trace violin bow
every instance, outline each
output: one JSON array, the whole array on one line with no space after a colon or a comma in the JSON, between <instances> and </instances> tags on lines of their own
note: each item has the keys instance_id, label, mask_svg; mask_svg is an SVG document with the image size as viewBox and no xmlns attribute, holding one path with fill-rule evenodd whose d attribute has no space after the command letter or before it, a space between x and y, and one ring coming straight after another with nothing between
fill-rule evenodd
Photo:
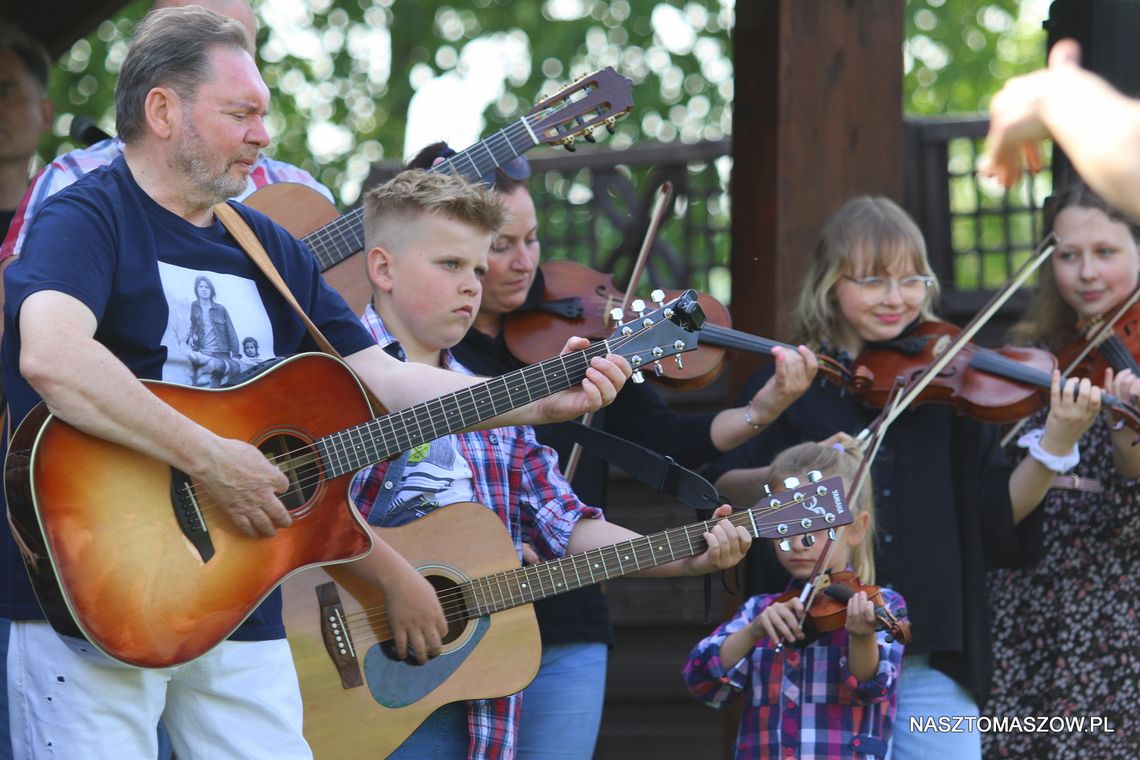
<instances>
[{"instance_id":1,"label":"violin bow","mask_svg":"<svg viewBox=\"0 0 1140 760\"><path fill-rule=\"evenodd\" d=\"M1140 285L1137 285L1130 294L1107 319L1099 319L1093 329L1086 337L1086 345L1076 357L1062 371L1062 378L1067 378L1071 371L1111 334L1116 324L1140 298ZM1001 446L1007 446L1026 424L1027 418L1023 418L1013 425L1001 440Z\"/></svg>"},{"instance_id":2,"label":"violin bow","mask_svg":"<svg viewBox=\"0 0 1140 760\"><path fill-rule=\"evenodd\" d=\"M1035 249L1033 255L1025 261L1015 274L968 323L959 334L944 350L917 378L906 385L900 402L892 413L879 424L890 425L943 370L1008 300L1012 295L1028 278L1055 251L1056 237L1051 232ZM863 429L856 438L862 446L870 434L869 429Z\"/></svg>"},{"instance_id":3,"label":"violin bow","mask_svg":"<svg viewBox=\"0 0 1140 760\"><path fill-rule=\"evenodd\" d=\"M666 179L658 189L650 215L649 225L631 275L629 284L625 290L620 309L623 317L627 312L633 299L634 290L640 280L645 268L650 250L667 212L672 207L673 193L672 183ZM564 469L564 477L571 484L582 454L582 445L576 442L573 446ZM581 417L580 424L591 426L593 411Z\"/></svg>"}]
</instances>

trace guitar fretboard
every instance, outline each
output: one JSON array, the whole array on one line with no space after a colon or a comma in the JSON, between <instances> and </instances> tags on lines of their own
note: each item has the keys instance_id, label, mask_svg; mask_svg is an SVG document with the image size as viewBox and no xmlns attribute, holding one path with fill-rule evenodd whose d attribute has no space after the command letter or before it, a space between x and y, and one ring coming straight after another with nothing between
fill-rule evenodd
<instances>
[{"instance_id":1,"label":"guitar fretboard","mask_svg":"<svg viewBox=\"0 0 1140 760\"><path fill-rule=\"evenodd\" d=\"M538 144L538 140L528 119L537 117L524 116L491 136L448 158L428 171L453 173L475 181ZM363 208L359 207L317 229L302 239L318 260L322 271L326 270L364 249Z\"/></svg>"},{"instance_id":2,"label":"guitar fretboard","mask_svg":"<svg viewBox=\"0 0 1140 760\"><path fill-rule=\"evenodd\" d=\"M472 617L482 616L625 575L703 553L708 546L704 536L717 521L704 521L557 559L489 575L467 582L461 586L468 613ZM756 507L752 509L735 513L728 518L732 524L744 527L756 538L761 532L756 519L773 511L771 507Z\"/></svg>"},{"instance_id":3,"label":"guitar fretboard","mask_svg":"<svg viewBox=\"0 0 1140 760\"><path fill-rule=\"evenodd\" d=\"M326 477L331 478L359 470L369 465L392 457L415 446L459 431L570 387L583 378L592 358L604 356L612 350L608 341L601 341L583 350L558 356L432 400L321 438L316 444L325 467Z\"/></svg>"}]
</instances>

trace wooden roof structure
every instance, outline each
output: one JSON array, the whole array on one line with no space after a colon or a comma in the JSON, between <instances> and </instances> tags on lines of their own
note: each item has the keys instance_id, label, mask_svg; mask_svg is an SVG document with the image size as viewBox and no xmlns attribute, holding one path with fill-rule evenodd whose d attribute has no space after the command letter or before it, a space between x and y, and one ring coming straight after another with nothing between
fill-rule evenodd
<instances>
[{"instance_id":1,"label":"wooden roof structure","mask_svg":"<svg viewBox=\"0 0 1140 760\"><path fill-rule=\"evenodd\" d=\"M16 24L44 44L53 58L57 58L76 41L92 32L102 21L111 17L123 6L127 4L127 0L42 0L38 3L25 0L0 0L0 19Z\"/></svg>"}]
</instances>

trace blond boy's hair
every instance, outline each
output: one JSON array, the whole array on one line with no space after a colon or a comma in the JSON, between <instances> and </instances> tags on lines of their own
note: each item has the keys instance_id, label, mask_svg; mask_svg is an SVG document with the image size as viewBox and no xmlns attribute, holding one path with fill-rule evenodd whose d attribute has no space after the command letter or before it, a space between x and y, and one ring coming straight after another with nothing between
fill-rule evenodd
<instances>
[{"instance_id":1,"label":"blond boy's hair","mask_svg":"<svg viewBox=\"0 0 1140 760\"><path fill-rule=\"evenodd\" d=\"M483 233L493 234L506 222L507 210L492 190L482 185L473 184L458 176L442 172L428 172L421 170L409 170L400 173L390 180L365 194L363 202L363 221L366 250L378 247L397 252L414 236L414 229L421 220L427 220L431 217L444 217L463 223Z\"/></svg>"},{"instance_id":2,"label":"blond boy's hair","mask_svg":"<svg viewBox=\"0 0 1140 760\"><path fill-rule=\"evenodd\" d=\"M783 482L787 477L796 477L803 480L806 473L812 470L818 470L826 477L840 476L849 489L861 463L861 456L854 450L845 448L841 450L832 446L813 442L806 442L784 450L773 461L770 467L769 486L773 493L784 489ZM855 573L864 583L873 584L875 577L873 546L875 534L875 519L870 478L864 484L857 502L847 504L854 518L864 512L869 516L867 531L862 541L851 551L851 564Z\"/></svg>"}]
</instances>

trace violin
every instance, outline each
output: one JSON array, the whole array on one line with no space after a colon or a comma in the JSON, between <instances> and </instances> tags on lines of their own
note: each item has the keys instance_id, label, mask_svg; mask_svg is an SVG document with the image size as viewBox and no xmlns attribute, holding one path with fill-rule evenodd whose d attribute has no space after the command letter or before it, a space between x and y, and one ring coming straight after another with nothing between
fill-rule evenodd
<instances>
[{"instance_id":1,"label":"violin","mask_svg":"<svg viewBox=\"0 0 1140 760\"><path fill-rule=\"evenodd\" d=\"M809 643L820 634L840 629L846 625L848 599L862 590L873 604L877 630L888 631L888 641L896 640L905 645L912 640L910 625L903 608L893 612L887 607L878 586L863 584L852 571L824 572L815 580L820 589L806 613L804 624L805 638L800 644ZM800 592L793 588L776 598L775 602L785 602L798 597Z\"/></svg>"},{"instance_id":2,"label":"violin","mask_svg":"<svg viewBox=\"0 0 1140 760\"><path fill-rule=\"evenodd\" d=\"M594 340L606 338L615 328L612 310L620 306L625 296L614 284L611 276L570 261L555 261L541 264L544 290L542 301L534 307L507 314L503 321L504 338L511 354L522 363L533 364L558 353L569 337L580 336ZM723 304L708 294L698 293L698 301L706 317L706 323L700 332L697 350L686 354L682 361L663 364L662 375L649 375L671 388L700 389L716 378L726 362L726 348L770 355L776 346L795 351L793 346L731 329L731 316ZM840 364L826 357L820 357L820 368L837 382L845 382L849 375ZM684 291L666 291L665 299L672 298L670 294ZM625 314L624 322L636 317L632 314Z\"/></svg>"},{"instance_id":3,"label":"violin","mask_svg":"<svg viewBox=\"0 0 1140 760\"><path fill-rule=\"evenodd\" d=\"M552 261L541 265L544 289L542 301L531 309L515 311L505 317L503 323L504 338L512 355L522 363L531 364L559 353L568 338L578 336L594 340L607 337L616 327L611 311L622 304L626 294L616 287L611 276L571 261ZM676 369L670 364L668 371L656 379L670 385L698 388L711 382L723 368L726 358L724 350L710 345L702 345L687 355ZM706 328L710 325L730 326L731 320L727 308L709 294L699 293L698 301L706 317ZM670 291L665 294L666 299L671 298Z\"/></svg>"},{"instance_id":4,"label":"violin","mask_svg":"<svg viewBox=\"0 0 1140 760\"><path fill-rule=\"evenodd\" d=\"M1114 315L1110 330L1097 330L1101 325L1101 319L1092 320L1082 328L1081 337L1065 346L1057 353L1060 365L1067 368L1067 374L1088 378L1098 385L1103 385L1106 370L1111 367L1116 373L1129 368L1140 377L1140 366L1135 358L1140 354L1140 301L1130 304Z\"/></svg>"},{"instance_id":5,"label":"violin","mask_svg":"<svg viewBox=\"0 0 1140 760\"><path fill-rule=\"evenodd\" d=\"M1005 346L999 349L987 349L971 343L966 345L917 397L913 403L948 403L961 413L983 422L1003 424L1014 423L1048 405L1053 373L1059 360L1048 352L1037 348ZM926 321L914 330L895 339L870 346L857 357L851 368L851 388L857 397L876 407L883 407L897 378L908 381L922 373L945 349L960 332L955 326L940 321ZM1134 429L1140 430L1140 411L1109 394L1102 393L1102 403L1120 413Z\"/></svg>"}]
</instances>

